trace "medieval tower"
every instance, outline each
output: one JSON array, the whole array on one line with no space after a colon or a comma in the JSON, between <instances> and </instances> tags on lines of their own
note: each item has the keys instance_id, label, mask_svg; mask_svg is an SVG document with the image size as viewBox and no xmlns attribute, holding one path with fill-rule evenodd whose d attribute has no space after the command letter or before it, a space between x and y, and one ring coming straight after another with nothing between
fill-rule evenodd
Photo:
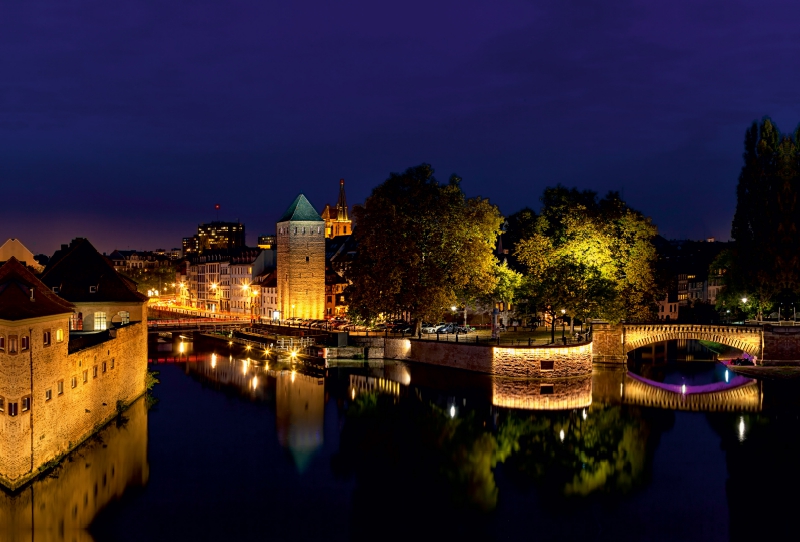
<instances>
[{"instance_id":1,"label":"medieval tower","mask_svg":"<svg viewBox=\"0 0 800 542\"><path fill-rule=\"evenodd\" d=\"M277 224L277 249L278 301L281 320L293 317L323 319L325 310L325 223L304 195L300 194L283 214Z\"/></svg>"}]
</instances>

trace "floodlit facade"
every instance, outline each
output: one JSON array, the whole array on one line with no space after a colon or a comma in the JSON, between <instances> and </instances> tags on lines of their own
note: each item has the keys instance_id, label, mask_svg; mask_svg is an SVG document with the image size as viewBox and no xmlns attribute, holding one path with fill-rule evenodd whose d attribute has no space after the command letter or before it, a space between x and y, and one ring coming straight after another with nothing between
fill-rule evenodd
<instances>
[{"instance_id":1,"label":"floodlit facade","mask_svg":"<svg viewBox=\"0 0 800 542\"><path fill-rule=\"evenodd\" d=\"M325 222L302 193L292 203L277 223L277 284L280 319L297 318L323 319L325 311Z\"/></svg>"}]
</instances>

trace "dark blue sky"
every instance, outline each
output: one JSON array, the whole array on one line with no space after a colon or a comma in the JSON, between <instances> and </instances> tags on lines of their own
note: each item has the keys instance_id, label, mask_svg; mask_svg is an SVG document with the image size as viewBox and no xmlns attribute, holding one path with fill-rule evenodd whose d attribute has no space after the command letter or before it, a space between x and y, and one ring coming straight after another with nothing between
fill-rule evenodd
<instances>
[{"instance_id":1,"label":"dark blue sky","mask_svg":"<svg viewBox=\"0 0 800 542\"><path fill-rule=\"evenodd\" d=\"M214 219L213 203L222 204L221 219L242 219L252 244L258 234L275 232L274 221L301 190L317 208L336 201L338 178L346 178L349 203L361 202L389 174L426 161L434 165L440 181L457 172L468 195L488 196L507 215L526 205L536 207L543 187L557 183L600 191L622 189L628 202L652 217L665 237L729 237L745 128L767 114L787 133L800 121L800 6L796 2L734 1L607 2L468 0L383 2L367 1L168 1L111 2L81 0L5 2L0 8L0 178L3 188L0 237L19 237L32 251L49 253L73 236L86 236L100 249L173 247L200 222Z\"/></svg>"}]
</instances>

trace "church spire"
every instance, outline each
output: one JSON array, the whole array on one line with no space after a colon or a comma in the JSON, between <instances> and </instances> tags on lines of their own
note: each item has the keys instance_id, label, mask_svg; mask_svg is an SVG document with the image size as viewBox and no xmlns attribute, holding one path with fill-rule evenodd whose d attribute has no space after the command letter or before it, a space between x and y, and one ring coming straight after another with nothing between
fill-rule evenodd
<instances>
[{"instance_id":1,"label":"church spire","mask_svg":"<svg viewBox=\"0 0 800 542\"><path fill-rule=\"evenodd\" d=\"M337 204L337 219L341 221L349 221L346 199L344 184L344 179L340 179L340 189L339 196Z\"/></svg>"}]
</instances>

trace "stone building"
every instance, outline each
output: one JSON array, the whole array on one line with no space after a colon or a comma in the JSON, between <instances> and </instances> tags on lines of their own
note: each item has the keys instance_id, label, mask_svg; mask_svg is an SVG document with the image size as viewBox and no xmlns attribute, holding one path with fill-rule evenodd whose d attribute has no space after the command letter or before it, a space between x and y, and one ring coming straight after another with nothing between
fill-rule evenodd
<instances>
[{"instance_id":1,"label":"stone building","mask_svg":"<svg viewBox=\"0 0 800 542\"><path fill-rule=\"evenodd\" d=\"M277 222L278 234L277 245L278 299L281 320L294 317L316 319L323 319L325 312L325 223L304 195L300 193Z\"/></svg>"},{"instance_id":2,"label":"stone building","mask_svg":"<svg viewBox=\"0 0 800 542\"><path fill-rule=\"evenodd\" d=\"M118 405L128 404L144 393L147 359L146 299L113 270L112 266L83 238L56 253L40 281L14 257L0 268L0 482L13 490L31 479L47 463L58 459L91 435L116 415ZM86 322L92 331L69 330L80 322ZM86 320L74 317L82 312Z\"/></svg>"}]
</instances>

